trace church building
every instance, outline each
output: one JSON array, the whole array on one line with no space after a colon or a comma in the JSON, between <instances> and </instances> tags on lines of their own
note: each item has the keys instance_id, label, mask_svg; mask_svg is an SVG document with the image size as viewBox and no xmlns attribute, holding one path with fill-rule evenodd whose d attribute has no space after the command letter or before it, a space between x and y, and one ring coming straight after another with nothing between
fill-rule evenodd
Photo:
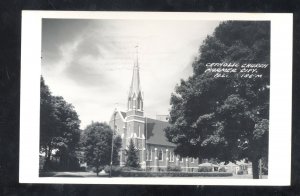
<instances>
[{"instance_id":1,"label":"church building","mask_svg":"<svg viewBox=\"0 0 300 196\"><path fill-rule=\"evenodd\" d=\"M127 99L127 111L121 111L116 108L109 122L110 127L114 130L116 134L120 135L122 139L122 146L119 153L120 165L124 167L126 160L125 149L128 148L130 140L132 139L139 153L139 160L142 169L149 171L156 171L165 170L169 166L180 166L182 171L198 171L198 159L187 157L181 157L173 153L176 145L168 141L165 135L164 129L169 126L167 115L158 115L156 119L149 118L144 115L144 96L141 87L139 71L139 65L138 58L136 58L133 69L133 73L129 93Z\"/></svg>"}]
</instances>

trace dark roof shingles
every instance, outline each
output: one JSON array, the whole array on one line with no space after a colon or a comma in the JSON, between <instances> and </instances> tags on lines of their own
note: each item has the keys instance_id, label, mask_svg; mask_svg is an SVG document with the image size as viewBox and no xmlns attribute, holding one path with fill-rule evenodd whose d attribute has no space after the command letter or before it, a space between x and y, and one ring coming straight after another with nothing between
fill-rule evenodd
<instances>
[{"instance_id":1,"label":"dark roof shingles","mask_svg":"<svg viewBox=\"0 0 300 196\"><path fill-rule=\"evenodd\" d=\"M125 119L126 115L126 112L122 112L121 110L121 113L124 119Z\"/></svg>"},{"instance_id":2,"label":"dark roof shingles","mask_svg":"<svg viewBox=\"0 0 300 196\"><path fill-rule=\"evenodd\" d=\"M166 146L170 146L174 147L176 146L175 144L168 141L165 135L164 129L169 126L169 123L167 122L162 121L148 118L146 118L145 126L146 130L146 137L147 141L146 142L150 144L154 144Z\"/></svg>"}]
</instances>

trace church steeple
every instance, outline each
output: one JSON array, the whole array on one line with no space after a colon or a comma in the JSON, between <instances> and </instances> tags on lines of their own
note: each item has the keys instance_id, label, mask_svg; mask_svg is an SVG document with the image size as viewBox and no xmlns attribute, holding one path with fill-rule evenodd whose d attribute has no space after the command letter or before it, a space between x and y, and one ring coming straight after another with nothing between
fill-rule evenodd
<instances>
[{"instance_id":1,"label":"church steeple","mask_svg":"<svg viewBox=\"0 0 300 196\"><path fill-rule=\"evenodd\" d=\"M138 51L138 46L136 46L136 58L134 63L132 79L129 92L128 99L128 110L139 110L143 111L143 98L141 88L139 70Z\"/></svg>"}]
</instances>

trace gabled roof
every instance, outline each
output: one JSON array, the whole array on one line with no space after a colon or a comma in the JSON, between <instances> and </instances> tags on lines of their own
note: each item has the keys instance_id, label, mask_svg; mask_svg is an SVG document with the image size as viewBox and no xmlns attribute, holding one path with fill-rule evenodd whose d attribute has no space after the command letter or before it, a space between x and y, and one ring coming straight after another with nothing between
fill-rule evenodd
<instances>
[{"instance_id":1,"label":"gabled roof","mask_svg":"<svg viewBox=\"0 0 300 196\"><path fill-rule=\"evenodd\" d=\"M149 144L155 144L159 145L170 146L175 147L176 145L175 144L168 141L165 135L164 129L169 126L169 123L167 122L162 121L149 118L146 118L145 121L146 142Z\"/></svg>"},{"instance_id":2,"label":"gabled roof","mask_svg":"<svg viewBox=\"0 0 300 196\"><path fill-rule=\"evenodd\" d=\"M124 119L125 119L126 115L126 112L124 112L120 111L120 112Z\"/></svg>"}]
</instances>

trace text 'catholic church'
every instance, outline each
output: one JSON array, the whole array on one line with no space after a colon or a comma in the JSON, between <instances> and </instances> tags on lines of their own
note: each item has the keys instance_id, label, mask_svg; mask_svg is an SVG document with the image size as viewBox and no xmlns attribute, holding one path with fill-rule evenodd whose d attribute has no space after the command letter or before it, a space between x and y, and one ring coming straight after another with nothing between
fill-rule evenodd
<instances>
[{"instance_id":1,"label":"text 'catholic church'","mask_svg":"<svg viewBox=\"0 0 300 196\"><path fill-rule=\"evenodd\" d=\"M174 154L175 144L169 142L165 136L164 129L169 126L167 115L161 115L157 116L157 119L152 119L144 116L144 96L141 90L140 81L138 57L134 64L132 79L129 93L127 101L127 111L125 112L116 109L111 118L109 124L111 128L115 130L117 134L121 136L122 140L122 146L119 153L120 163L121 166L125 165L126 158L125 154L125 150L129 145L130 140L132 139L139 153L139 159L141 167L146 170L155 171L164 170L169 166L180 166L182 171L198 171L198 159L186 157L181 157Z\"/></svg>"}]
</instances>

